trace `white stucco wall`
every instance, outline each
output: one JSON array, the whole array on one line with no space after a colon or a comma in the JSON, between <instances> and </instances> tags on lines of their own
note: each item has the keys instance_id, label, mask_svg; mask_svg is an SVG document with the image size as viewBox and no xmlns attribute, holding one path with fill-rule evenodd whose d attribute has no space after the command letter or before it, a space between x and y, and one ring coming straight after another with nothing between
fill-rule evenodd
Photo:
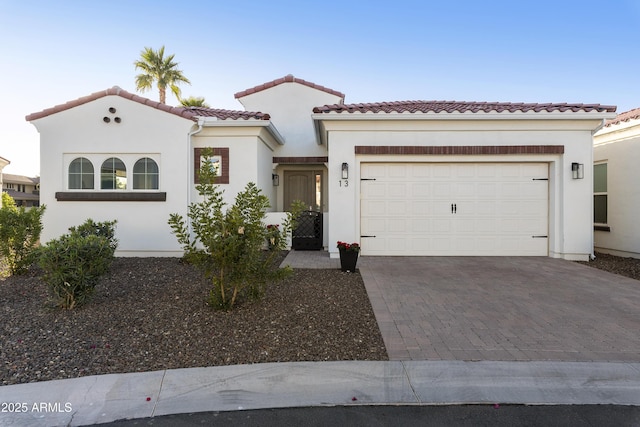
<instances>
[{"instance_id":1,"label":"white stucco wall","mask_svg":"<svg viewBox=\"0 0 640 427\"><path fill-rule=\"evenodd\" d=\"M33 121L40 134L41 177L40 202L47 206L43 219L44 227L41 241L46 242L67 232L69 227L83 223L89 217L96 221L117 220L116 236L119 240L118 256L173 256L182 254L180 248L167 223L169 214L174 212L186 214L187 194L184 183L187 178L188 162L188 134L194 122L117 96L107 96L73 108ZM132 191L132 173L134 162L141 157L152 157L157 161L159 168L159 192L166 192L166 202L86 202L57 201L54 193L66 191L100 191L100 163L109 157L119 157L126 163L128 177L128 189L119 191ZM95 190L69 190L67 186L68 163L76 157L86 157L92 160L95 173ZM121 117L121 123L115 123L114 117ZM110 123L104 123L103 117L111 118ZM111 106L117 110L113 114L108 111Z\"/></svg>"},{"instance_id":2,"label":"white stucco wall","mask_svg":"<svg viewBox=\"0 0 640 427\"><path fill-rule=\"evenodd\" d=\"M251 122L244 126L236 126L226 127L223 122L219 125L207 127L192 137L192 148L229 148L229 183L219 183L220 189L224 191L224 200L229 205L233 203L238 193L244 190L249 181L255 183L269 199L272 206L271 210L275 210L276 190L272 183L273 164L272 159L274 150L279 145L263 126L251 126ZM191 177L191 201L201 200ZM191 160L189 165L194 165Z\"/></svg>"},{"instance_id":3,"label":"white stucco wall","mask_svg":"<svg viewBox=\"0 0 640 427\"><path fill-rule=\"evenodd\" d=\"M284 137L286 144L278 148L275 156L327 156L326 146L318 145L311 115L314 107L341 102L341 98L330 93L294 82L286 82L268 89L253 93L238 99L247 111L258 111L268 113L274 125Z\"/></svg>"},{"instance_id":4,"label":"white stucco wall","mask_svg":"<svg viewBox=\"0 0 640 427\"><path fill-rule=\"evenodd\" d=\"M637 119L603 128L594 138L594 163L607 162L608 224L610 231L595 231L594 244L596 251L630 257L640 258L640 187L637 175L638 165L640 161L640 120Z\"/></svg>"},{"instance_id":5,"label":"white stucco wall","mask_svg":"<svg viewBox=\"0 0 640 427\"><path fill-rule=\"evenodd\" d=\"M360 219L359 202L360 180L360 164L365 161L438 162L548 162L550 167L549 188L549 256L570 259L586 260L592 252L592 175L586 171L584 180L571 179L571 163L576 162L588 165L592 163L592 132L602 120L569 121L547 120L461 121L407 121L367 120L363 121L331 120L323 116L329 149L329 181L328 190L332 205L341 207L329 211L329 242L342 241L359 242ZM478 145L564 145L564 155L547 154L543 155L443 155L437 156L415 155L355 155L355 145L366 146L455 146ZM340 182L341 166L343 162L349 163L349 187ZM337 256L337 249L328 244L332 256Z\"/></svg>"}]
</instances>

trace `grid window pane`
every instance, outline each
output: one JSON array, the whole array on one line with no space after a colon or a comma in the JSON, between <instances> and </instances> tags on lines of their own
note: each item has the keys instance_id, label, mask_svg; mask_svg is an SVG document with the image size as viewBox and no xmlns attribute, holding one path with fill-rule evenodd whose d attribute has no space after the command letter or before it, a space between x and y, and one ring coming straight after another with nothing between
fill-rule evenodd
<instances>
[{"instance_id":1,"label":"grid window pane","mask_svg":"<svg viewBox=\"0 0 640 427\"><path fill-rule=\"evenodd\" d=\"M68 181L69 189L94 189L94 171L93 164L87 158L76 158L70 163L69 168Z\"/></svg>"},{"instance_id":2,"label":"grid window pane","mask_svg":"<svg viewBox=\"0 0 640 427\"><path fill-rule=\"evenodd\" d=\"M113 157L104 161L101 168L101 189L126 189L127 183L126 168L123 162L117 158Z\"/></svg>"},{"instance_id":3,"label":"grid window pane","mask_svg":"<svg viewBox=\"0 0 640 427\"><path fill-rule=\"evenodd\" d=\"M601 224L607 224L607 195L594 195L594 222Z\"/></svg>"},{"instance_id":4,"label":"grid window pane","mask_svg":"<svg viewBox=\"0 0 640 427\"><path fill-rule=\"evenodd\" d=\"M159 169L156 162L152 159L148 158L142 158L135 163L133 171L133 189L159 189Z\"/></svg>"},{"instance_id":5,"label":"grid window pane","mask_svg":"<svg viewBox=\"0 0 640 427\"><path fill-rule=\"evenodd\" d=\"M598 193L603 192L607 192L607 163L594 165L594 192Z\"/></svg>"}]
</instances>

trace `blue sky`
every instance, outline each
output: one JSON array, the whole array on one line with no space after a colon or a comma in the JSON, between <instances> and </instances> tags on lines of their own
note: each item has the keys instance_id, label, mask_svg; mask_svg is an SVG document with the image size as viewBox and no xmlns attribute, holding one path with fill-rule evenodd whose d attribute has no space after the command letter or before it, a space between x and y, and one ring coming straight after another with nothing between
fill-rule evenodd
<instances>
[{"instance_id":1,"label":"blue sky","mask_svg":"<svg viewBox=\"0 0 640 427\"><path fill-rule=\"evenodd\" d=\"M242 109L232 94L288 74L346 93L346 103L406 100L431 100L598 103L618 106L618 113L640 106L640 87L637 76L640 71L640 0L470 1L341 1L206 1L182 3L160 0L44 0L0 0L0 39L3 47L0 74L4 87L0 109L0 155L12 161L4 172L37 176L39 172L39 136L35 128L24 120L25 115L116 85L135 93L133 63L145 46L156 49L165 44L193 85L182 87L183 96L204 96L212 107ZM155 90L141 95L158 100ZM178 104L172 95L166 102Z\"/></svg>"}]
</instances>

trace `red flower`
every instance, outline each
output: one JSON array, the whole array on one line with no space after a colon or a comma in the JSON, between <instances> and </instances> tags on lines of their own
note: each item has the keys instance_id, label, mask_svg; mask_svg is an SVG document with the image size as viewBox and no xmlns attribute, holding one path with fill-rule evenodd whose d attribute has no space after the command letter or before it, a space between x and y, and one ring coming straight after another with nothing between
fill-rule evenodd
<instances>
[{"instance_id":1,"label":"red flower","mask_svg":"<svg viewBox=\"0 0 640 427\"><path fill-rule=\"evenodd\" d=\"M359 252L360 251L360 247L358 243L348 243L340 241L337 242L337 247L342 250Z\"/></svg>"}]
</instances>

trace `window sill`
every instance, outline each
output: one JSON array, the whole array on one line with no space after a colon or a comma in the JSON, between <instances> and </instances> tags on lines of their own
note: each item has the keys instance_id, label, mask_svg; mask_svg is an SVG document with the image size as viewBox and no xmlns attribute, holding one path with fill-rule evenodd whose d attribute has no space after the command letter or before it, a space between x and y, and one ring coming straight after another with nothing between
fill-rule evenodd
<instances>
[{"instance_id":1,"label":"window sill","mask_svg":"<svg viewBox=\"0 0 640 427\"><path fill-rule=\"evenodd\" d=\"M594 225L594 231L602 231L609 232L611 231L609 226L605 225Z\"/></svg>"},{"instance_id":2,"label":"window sill","mask_svg":"<svg viewBox=\"0 0 640 427\"><path fill-rule=\"evenodd\" d=\"M92 202L107 201L119 201L128 202L132 201L149 202L162 202L166 201L166 192L137 192L127 191L117 192L95 191L88 192L56 192L55 195L57 201L88 201Z\"/></svg>"}]
</instances>

